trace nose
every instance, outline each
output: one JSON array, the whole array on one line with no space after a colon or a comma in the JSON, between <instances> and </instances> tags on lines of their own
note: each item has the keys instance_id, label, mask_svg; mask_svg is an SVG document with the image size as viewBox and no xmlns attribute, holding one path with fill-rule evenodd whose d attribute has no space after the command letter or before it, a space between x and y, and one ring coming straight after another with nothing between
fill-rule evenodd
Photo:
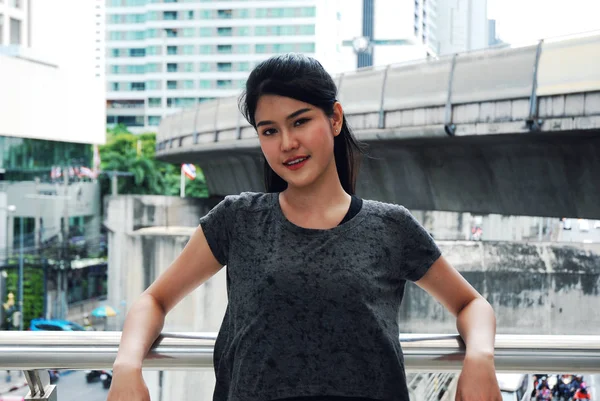
<instances>
[{"instance_id":1,"label":"nose","mask_svg":"<svg viewBox=\"0 0 600 401\"><path fill-rule=\"evenodd\" d=\"M281 149L283 152L287 152L296 149L298 146L298 142L294 136L295 135L291 134L288 130L284 130L282 131L281 140Z\"/></svg>"}]
</instances>

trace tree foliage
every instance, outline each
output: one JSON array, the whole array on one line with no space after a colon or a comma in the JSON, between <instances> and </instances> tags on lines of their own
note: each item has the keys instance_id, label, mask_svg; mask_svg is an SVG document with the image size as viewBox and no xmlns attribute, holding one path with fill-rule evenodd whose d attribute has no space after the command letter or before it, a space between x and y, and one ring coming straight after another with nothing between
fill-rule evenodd
<instances>
[{"instance_id":1,"label":"tree foliage","mask_svg":"<svg viewBox=\"0 0 600 401\"><path fill-rule=\"evenodd\" d=\"M180 194L180 166L155 160L156 137L154 133L135 135L128 131L124 126L119 125L107 131L107 144L100 147L101 169L105 172L114 171L112 172L130 173L130 176L120 176L118 180L118 194L126 194L168 195L175 196ZM197 167L197 178L192 181L186 178L186 197L208 197L208 192L202 171ZM101 174L100 179L103 194L110 194L110 174Z\"/></svg>"}]
</instances>

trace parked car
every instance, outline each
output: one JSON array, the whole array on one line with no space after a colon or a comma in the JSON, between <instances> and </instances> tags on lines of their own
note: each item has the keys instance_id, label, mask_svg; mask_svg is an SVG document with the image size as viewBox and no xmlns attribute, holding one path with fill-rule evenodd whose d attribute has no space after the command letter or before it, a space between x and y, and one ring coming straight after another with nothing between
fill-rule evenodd
<instances>
[{"instance_id":1,"label":"parked car","mask_svg":"<svg viewBox=\"0 0 600 401\"><path fill-rule=\"evenodd\" d=\"M32 319L30 323L30 330L33 331L85 331L85 329L80 325L76 323L65 320L58 320L36 319Z\"/></svg>"}]
</instances>

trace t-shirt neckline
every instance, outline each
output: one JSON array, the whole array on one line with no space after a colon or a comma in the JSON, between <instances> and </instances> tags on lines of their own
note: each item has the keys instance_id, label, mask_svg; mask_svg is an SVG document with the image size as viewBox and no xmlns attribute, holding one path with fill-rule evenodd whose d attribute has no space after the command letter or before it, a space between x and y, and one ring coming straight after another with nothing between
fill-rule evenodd
<instances>
[{"instance_id":1,"label":"t-shirt neckline","mask_svg":"<svg viewBox=\"0 0 600 401\"><path fill-rule=\"evenodd\" d=\"M282 211L279 199L279 192L270 193L272 206L278 222L287 229L293 232L309 235L321 235L342 233L355 227L364 219L366 202L363 199L362 206L356 215L346 222L340 225L327 229L318 229L301 227L289 221Z\"/></svg>"}]
</instances>

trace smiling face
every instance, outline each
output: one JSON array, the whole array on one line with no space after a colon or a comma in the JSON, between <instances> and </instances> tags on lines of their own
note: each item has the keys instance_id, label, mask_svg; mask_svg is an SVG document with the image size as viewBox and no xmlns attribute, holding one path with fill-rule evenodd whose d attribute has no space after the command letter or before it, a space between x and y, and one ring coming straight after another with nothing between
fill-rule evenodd
<instances>
[{"instance_id":1,"label":"smiling face","mask_svg":"<svg viewBox=\"0 0 600 401\"><path fill-rule=\"evenodd\" d=\"M333 116L329 117L318 107L295 99L274 95L264 95L258 100L255 116L256 126L262 151L268 163L275 173L287 182L290 188L306 187L331 174L337 175L334 157L334 137L338 135L342 124L342 110L339 103L335 103Z\"/></svg>"}]
</instances>

